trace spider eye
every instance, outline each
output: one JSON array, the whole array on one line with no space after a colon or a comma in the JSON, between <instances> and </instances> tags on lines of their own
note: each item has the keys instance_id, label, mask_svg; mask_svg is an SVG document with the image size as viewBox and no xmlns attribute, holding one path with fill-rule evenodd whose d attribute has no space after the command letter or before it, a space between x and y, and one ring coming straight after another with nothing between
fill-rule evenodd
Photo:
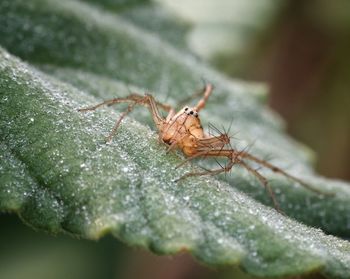
<instances>
[{"instance_id":1,"label":"spider eye","mask_svg":"<svg viewBox=\"0 0 350 279\"><path fill-rule=\"evenodd\" d=\"M183 110L187 111L189 108L187 107Z\"/></svg>"},{"instance_id":2,"label":"spider eye","mask_svg":"<svg viewBox=\"0 0 350 279\"><path fill-rule=\"evenodd\" d=\"M190 114L193 115L195 113L192 111L190 111Z\"/></svg>"}]
</instances>

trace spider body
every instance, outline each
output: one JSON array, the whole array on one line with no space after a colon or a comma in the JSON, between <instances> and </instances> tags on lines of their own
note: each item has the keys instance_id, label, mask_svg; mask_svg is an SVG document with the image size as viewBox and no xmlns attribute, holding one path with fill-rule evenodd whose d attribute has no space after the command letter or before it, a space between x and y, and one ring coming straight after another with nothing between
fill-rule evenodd
<instances>
[{"instance_id":1,"label":"spider body","mask_svg":"<svg viewBox=\"0 0 350 279\"><path fill-rule=\"evenodd\" d=\"M123 98L116 98L108 100L94 106L77 110L82 112L87 111L92 111L104 105L110 106L114 104L125 103L129 104L127 110L122 113L106 140L107 142L111 141L119 126L123 118L133 109L135 105L142 105L148 107L158 131L160 141L168 144L168 152L174 149L179 149L188 157L180 166L193 159L201 157L223 157L227 158L228 162L225 167L217 169L185 174L181 179L191 176L208 175L213 175L230 171L234 165L239 165L255 176L268 192L276 209L279 210L279 206L275 198L274 194L265 177L261 175L259 171L250 166L246 161L251 161L272 171L280 174L297 182L306 188L319 194L326 195L334 195L331 193L325 193L310 186L298 178L291 175L280 168L247 152L234 150L230 143L230 138L225 132L217 136L212 136L205 133L202 127L199 116L200 110L204 108L207 101L212 92L213 88L212 84L207 84L202 91L203 96L195 107L186 106L177 112L169 105L157 102L152 95L147 95L132 94ZM168 114L166 118L161 116L159 109L165 110Z\"/></svg>"},{"instance_id":2,"label":"spider body","mask_svg":"<svg viewBox=\"0 0 350 279\"><path fill-rule=\"evenodd\" d=\"M162 141L169 145L169 148L172 149L176 147L182 150L186 156L191 156L195 154L198 146L197 139L203 139L205 136L196 108L190 108L186 106L177 113L173 115L169 114L166 120L161 124L160 133Z\"/></svg>"}]
</instances>

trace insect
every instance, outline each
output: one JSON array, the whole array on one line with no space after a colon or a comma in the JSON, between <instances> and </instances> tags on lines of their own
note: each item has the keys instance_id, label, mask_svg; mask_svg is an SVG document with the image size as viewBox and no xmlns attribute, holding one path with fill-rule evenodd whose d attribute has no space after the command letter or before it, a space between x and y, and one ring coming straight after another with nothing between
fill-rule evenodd
<instances>
[{"instance_id":1,"label":"insect","mask_svg":"<svg viewBox=\"0 0 350 279\"><path fill-rule=\"evenodd\" d=\"M167 152L176 149L180 149L188 158L181 164L178 167L193 159L203 157L223 157L227 158L228 162L226 166L211 170L206 170L202 172L194 172L185 174L181 179L192 176L209 175L214 175L225 172L229 172L234 165L239 165L255 176L258 180L266 189L276 209L280 212L280 207L270 186L267 179L257 170L250 166L247 162L251 161L274 172L282 175L297 182L306 188L318 194L324 195L329 193L324 193L319 190L312 187L296 177L291 175L280 168L264 160L260 159L245 151L240 151L233 149L230 143L230 138L225 132L217 136L213 136L205 133L201 124L199 116L199 112L205 107L207 101L213 90L213 85L209 83L204 86L202 93L202 97L194 107L186 106L176 112L172 106L158 102L152 95L146 94L147 95L134 94L124 97L111 99L90 107L79 109L80 112L93 111L103 106L109 106L121 103L128 103L128 108L124 111L116 122L106 141L110 142L115 134L122 120L127 114L131 112L136 105L143 105L149 109L155 124L157 128L160 141L165 143L168 147ZM159 109L165 110L168 114L165 119L161 115Z\"/></svg>"}]
</instances>

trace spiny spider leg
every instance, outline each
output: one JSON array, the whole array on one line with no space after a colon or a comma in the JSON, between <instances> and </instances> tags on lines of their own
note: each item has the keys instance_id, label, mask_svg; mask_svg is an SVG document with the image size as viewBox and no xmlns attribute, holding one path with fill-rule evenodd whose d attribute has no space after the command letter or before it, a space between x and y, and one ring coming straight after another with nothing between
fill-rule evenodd
<instances>
[{"instance_id":1,"label":"spiny spider leg","mask_svg":"<svg viewBox=\"0 0 350 279\"><path fill-rule=\"evenodd\" d=\"M196 158L201 157L226 157L229 159L229 163L226 167L221 169L222 172L227 172L231 170L234 164L238 164L245 168L257 178L261 184L265 187L269 194L271 198L276 209L281 212L279 205L271 188L266 178L260 174L257 170L249 166L243 159L250 160L273 171L293 180L299 183L306 188L320 195L333 196L333 193L326 193L312 187L301 180L287 173L281 169L244 151L240 152L236 151L232 149L211 149L207 150L204 150L184 160L177 168L183 165L187 162ZM220 172L219 170L213 170L213 172L211 171L195 173L189 173L185 175L178 180L192 176L205 175L206 172L209 175L221 173Z\"/></svg>"},{"instance_id":2,"label":"spiny spider leg","mask_svg":"<svg viewBox=\"0 0 350 279\"><path fill-rule=\"evenodd\" d=\"M321 195L330 196L334 196L334 193L332 193L324 192L314 188L300 179L296 177L273 165L267 161L260 159L246 152L241 152L240 155L241 157L255 162L269 169L274 172L278 173L297 182L309 190Z\"/></svg>"},{"instance_id":3,"label":"spiny spider leg","mask_svg":"<svg viewBox=\"0 0 350 279\"><path fill-rule=\"evenodd\" d=\"M200 149L206 149L210 148L223 147L228 144L229 144L230 140L230 137L226 134L220 134L222 135L208 137L201 139L197 139L196 143L198 144L197 150L200 151L202 150Z\"/></svg>"},{"instance_id":4,"label":"spiny spider leg","mask_svg":"<svg viewBox=\"0 0 350 279\"><path fill-rule=\"evenodd\" d=\"M236 161L231 160L225 167L225 168L216 169L212 170L206 170L202 172L194 172L188 173L184 175L178 179L177 178L176 182L186 178L188 177L195 176L213 175L219 174L224 172L228 172L233 166L233 165L237 163Z\"/></svg>"},{"instance_id":5,"label":"spiny spider leg","mask_svg":"<svg viewBox=\"0 0 350 279\"><path fill-rule=\"evenodd\" d=\"M268 193L274 205L274 206L278 212L283 213L280 208L279 204L276 199L275 194L271 188L269 184L267 179L258 172L259 171L255 169L246 164L243 160L241 160L237 163L240 165L244 167L249 172L253 174L259 181L264 187Z\"/></svg>"},{"instance_id":6,"label":"spiny spider leg","mask_svg":"<svg viewBox=\"0 0 350 279\"><path fill-rule=\"evenodd\" d=\"M179 168L188 162L194 159L201 157L228 157L229 159L232 157L236 157L240 154L239 153L233 150L229 149L206 149L208 150L203 150L189 157L184 160L178 165L177 164L176 168Z\"/></svg>"},{"instance_id":7,"label":"spiny spider leg","mask_svg":"<svg viewBox=\"0 0 350 279\"><path fill-rule=\"evenodd\" d=\"M214 152L209 151L205 152L201 152L201 154L196 156L197 157L203 156L203 155L207 156L211 156L218 157L220 153L228 155L229 153L226 151L234 152L235 152L234 157L232 154L228 164L223 168L213 170L209 170L202 172L194 172L188 173L178 179L177 181L184 179L188 177L195 176L214 175L225 172L226 173L230 171L235 164L238 164L245 168L246 170L254 175L264 187L267 191L271 199L276 210L281 213L282 212L273 192L266 178L259 173L259 172L248 165L242 160L239 158L240 154L232 150L214 150L216 151L210 150ZM186 161L193 159L193 157L189 157Z\"/></svg>"}]
</instances>

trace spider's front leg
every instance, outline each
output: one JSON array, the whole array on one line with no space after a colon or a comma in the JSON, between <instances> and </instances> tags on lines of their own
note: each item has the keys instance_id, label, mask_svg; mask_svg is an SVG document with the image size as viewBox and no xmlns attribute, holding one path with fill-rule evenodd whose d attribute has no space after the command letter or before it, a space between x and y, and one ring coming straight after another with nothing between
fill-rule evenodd
<instances>
[{"instance_id":1,"label":"spider's front leg","mask_svg":"<svg viewBox=\"0 0 350 279\"><path fill-rule=\"evenodd\" d=\"M120 116L117 120L112 130L106 139L106 142L110 142L115 134L121 122L125 116L133 110L136 105L142 105L148 107L151 113L153 120L157 127L160 137L163 124L164 126L165 120L161 115L159 111L158 107L170 113L172 113L173 110L171 106L161 103L156 101L152 95L147 94L143 96L138 94L131 94L130 96L124 97L111 99L90 107L79 109L77 110L80 112L93 111L103 106L110 106L116 104L125 103L129 103L127 108Z\"/></svg>"},{"instance_id":2,"label":"spider's front leg","mask_svg":"<svg viewBox=\"0 0 350 279\"><path fill-rule=\"evenodd\" d=\"M182 166L188 162L196 158L201 157L210 156L208 157L223 156L231 156L231 153L224 155L218 155L223 153L224 149L225 146L230 143L230 137L226 134L222 134L218 136L214 136L198 139L196 139L193 145L192 152L190 153L194 154L190 156L181 163L175 167L178 168Z\"/></svg>"}]
</instances>

